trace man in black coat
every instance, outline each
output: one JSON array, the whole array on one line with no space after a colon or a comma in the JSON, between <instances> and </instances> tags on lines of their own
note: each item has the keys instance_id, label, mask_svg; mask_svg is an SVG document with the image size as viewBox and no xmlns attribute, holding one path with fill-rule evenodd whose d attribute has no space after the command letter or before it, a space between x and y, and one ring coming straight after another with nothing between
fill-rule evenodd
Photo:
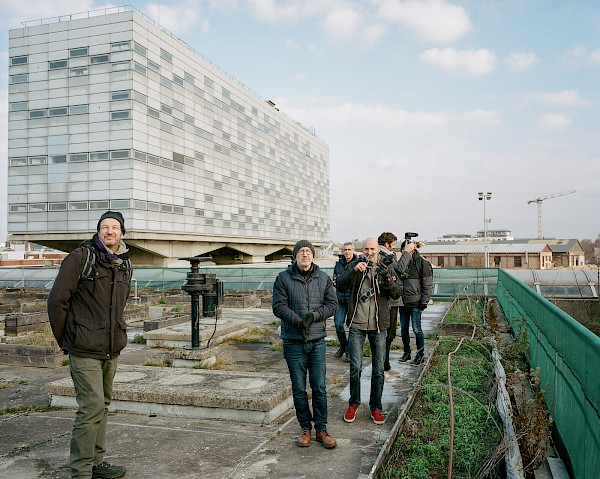
<instances>
[{"instance_id":1,"label":"man in black coat","mask_svg":"<svg viewBox=\"0 0 600 479\"><path fill-rule=\"evenodd\" d=\"M336 333L340 346L334 357L341 358L345 353L345 360L349 363L348 342L344 324L346 320L350 295L349 291L343 293L336 289L338 303L338 307L334 316L334 322ZM354 247L352 242L343 243L342 254L334 267L333 280L334 287L336 284L337 278L343 274L348 264L358 259L358 257L355 253Z\"/></svg>"}]
</instances>

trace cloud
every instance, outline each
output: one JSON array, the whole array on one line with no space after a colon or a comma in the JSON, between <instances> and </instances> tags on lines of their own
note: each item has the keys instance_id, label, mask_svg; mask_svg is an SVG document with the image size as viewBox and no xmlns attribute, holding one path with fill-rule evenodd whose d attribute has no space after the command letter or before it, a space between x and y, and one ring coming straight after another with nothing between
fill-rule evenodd
<instances>
[{"instance_id":1,"label":"cloud","mask_svg":"<svg viewBox=\"0 0 600 479\"><path fill-rule=\"evenodd\" d=\"M583 47L576 47L566 52L566 57L571 60L579 64L586 65L596 65L600 64L600 49L592 50L591 51Z\"/></svg>"},{"instance_id":2,"label":"cloud","mask_svg":"<svg viewBox=\"0 0 600 479\"><path fill-rule=\"evenodd\" d=\"M541 129L546 130L556 131L563 130L567 129L571 123L570 119L562 115L551 113L546 114L539 118L538 125Z\"/></svg>"},{"instance_id":3,"label":"cloud","mask_svg":"<svg viewBox=\"0 0 600 479\"><path fill-rule=\"evenodd\" d=\"M21 27L20 22L27 21L56 18L59 16L69 15L73 14L76 19L78 14L105 8L115 8L114 4L110 2L99 2L92 0L29 0L24 2L16 1L9 1L1 2L0 11L0 24L12 28L17 28ZM9 23L12 19L16 20L20 23Z\"/></svg>"},{"instance_id":4,"label":"cloud","mask_svg":"<svg viewBox=\"0 0 600 479\"><path fill-rule=\"evenodd\" d=\"M249 0L245 2L237 2L229 0L225 4L229 10L233 10L238 7L238 3L247 4L258 20L267 23L292 23L309 18L325 14L332 9L332 2L325 0L302 0L280 3L276 0ZM216 6L218 2L212 2ZM334 4L339 2L333 2Z\"/></svg>"},{"instance_id":5,"label":"cloud","mask_svg":"<svg viewBox=\"0 0 600 479\"><path fill-rule=\"evenodd\" d=\"M471 30L472 26L468 15L463 7L451 4L444 0L410 0L406 1L390 0L376 0L378 7L377 16L384 21L397 24L413 31L425 41L435 43L450 43L462 37Z\"/></svg>"},{"instance_id":6,"label":"cloud","mask_svg":"<svg viewBox=\"0 0 600 479\"><path fill-rule=\"evenodd\" d=\"M564 90L559 92L543 93L536 93L525 96L527 100L544 105L544 106L564 108L565 107L585 107L590 105L590 102L580 96L576 90L570 89L572 90Z\"/></svg>"},{"instance_id":7,"label":"cloud","mask_svg":"<svg viewBox=\"0 0 600 479\"><path fill-rule=\"evenodd\" d=\"M323 20L321 25L323 30L329 35L335 38L344 39L352 38L357 30L362 25L362 15L353 9L346 7L330 11Z\"/></svg>"},{"instance_id":8,"label":"cloud","mask_svg":"<svg viewBox=\"0 0 600 479\"><path fill-rule=\"evenodd\" d=\"M427 50L420 55L420 59L424 62L432 64L440 68L445 71L458 73L466 75L482 75L487 74L494 70L496 66L496 58L494 54L487 49L473 50L457 50L452 48L448 48L441 50L437 48Z\"/></svg>"},{"instance_id":9,"label":"cloud","mask_svg":"<svg viewBox=\"0 0 600 479\"><path fill-rule=\"evenodd\" d=\"M516 71L523 71L527 70L534 65L539 61L537 57L534 53L530 52L511 52L503 61L509 70Z\"/></svg>"},{"instance_id":10,"label":"cloud","mask_svg":"<svg viewBox=\"0 0 600 479\"><path fill-rule=\"evenodd\" d=\"M147 3L143 11L147 14L155 21L164 28L175 34L190 33L194 27L199 24L202 32L206 33L210 27L208 20L201 18L201 0L185 0L170 4Z\"/></svg>"}]
</instances>

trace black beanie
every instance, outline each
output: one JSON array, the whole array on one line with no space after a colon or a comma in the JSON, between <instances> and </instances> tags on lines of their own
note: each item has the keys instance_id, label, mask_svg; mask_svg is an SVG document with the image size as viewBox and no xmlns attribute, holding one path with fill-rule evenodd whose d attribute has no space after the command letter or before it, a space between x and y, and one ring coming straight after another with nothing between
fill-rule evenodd
<instances>
[{"instance_id":1,"label":"black beanie","mask_svg":"<svg viewBox=\"0 0 600 479\"><path fill-rule=\"evenodd\" d=\"M112 211L108 211L103 214L102 215L99 220L97 226L97 230L99 233L100 229L100 225L103 220L107 218L111 218L116 220L120 223L122 234L125 234L126 229L125 231L124 220L123 216L120 212Z\"/></svg>"},{"instance_id":2,"label":"black beanie","mask_svg":"<svg viewBox=\"0 0 600 479\"><path fill-rule=\"evenodd\" d=\"M300 240L294 245L292 255L294 261L296 258L296 256L298 252L301 248L306 247L310 248L313 254L313 257L316 256L315 248L314 247L310 241L306 240Z\"/></svg>"}]
</instances>

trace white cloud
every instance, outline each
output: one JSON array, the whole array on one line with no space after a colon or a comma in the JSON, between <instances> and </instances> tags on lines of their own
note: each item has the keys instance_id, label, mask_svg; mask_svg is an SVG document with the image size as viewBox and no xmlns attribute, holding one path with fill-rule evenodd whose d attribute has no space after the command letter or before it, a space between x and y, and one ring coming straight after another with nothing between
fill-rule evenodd
<instances>
[{"instance_id":1,"label":"white cloud","mask_svg":"<svg viewBox=\"0 0 600 479\"><path fill-rule=\"evenodd\" d=\"M480 75L487 74L494 70L496 66L496 58L494 54L487 49L473 50L458 50L451 48L442 49L434 48L425 51L420 55L420 59L424 62L432 64L440 68L445 71L454 72L467 75Z\"/></svg>"},{"instance_id":2,"label":"white cloud","mask_svg":"<svg viewBox=\"0 0 600 479\"><path fill-rule=\"evenodd\" d=\"M437 43L449 43L455 41L463 36L471 30L471 23L467 13L463 7L451 4L444 0L410 0L406 1L390 0L376 0L378 6L377 17L388 22L395 23L414 31L425 41Z\"/></svg>"},{"instance_id":3,"label":"white cloud","mask_svg":"<svg viewBox=\"0 0 600 479\"><path fill-rule=\"evenodd\" d=\"M571 123L570 119L562 115L551 113L546 114L539 118L538 125L541 129L554 131L563 130L567 129Z\"/></svg>"},{"instance_id":4,"label":"white cloud","mask_svg":"<svg viewBox=\"0 0 600 479\"><path fill-rule=\"evenodd\" d=\"M577 63L585 65L596 65L600 64L600 49L592 50L591 51L583 47L576 47L566 52L566 56Z\"/></svg>"},{"instance_id":5,"label":"white cloud","mask_svg":"<svg viewBox=\"0 0 600 479\"><path fill-rule=\"evenodd\" d=\"M322 22L322 29L329 35L335 38L342 39L348 39L352 37L362 24L362 16L355 10L351 8L341 8L330 11L325 17Z\"/></svg>"},{"instance_id":6,"label":"white cloud","mask_svg":"<svg viewBox=\"0 0 600 479\"><path fill-rule=\"evenodd\" d=\"M526 96L526 99L546 106L563 108L566 107L585 107L590 105L590 102L580 96L576 90L570 89L572 90L564 90L559 92L543 93L535 93Z\"/></svg>"},{"instance_id":7,"label":"white cloud","mask_svg":"<svg viewBox=\"0 0 600 479\"><path fill-rule=\"evenodd\" d=\"M191 32L194 27L199 24L202 31L206 33L209 29L209 22L205 19L201 19L201 0L184 0L171 4L147 3L143 11L164 28L172 33L181 34Z\"/></svg>"},{"instance_id":8,"label":"white cloud","mask_svg":"<svg viewBox=\"0 0 600 479\"><path fill-rule=\"evenodd\" d=\"M2 1L0 7L0 24L13 28L17 28L21 27L20 22L26 21L57 18L58 16L71 15L77 16L76 14L107 8L114 8L114 4L110 2L98 2L94 0L30 0L26 1ZM13 19L13 23L7 23ZM14 20L18 21L16 24Z\"/></svg>"},{"instance_id":9,"label":"white cloud","mask_svg":"<svg viewBox=\"0 0 600 479\"><path fill-rule=\"evenodd\" d=\"M537 57L534 53L530 52L511 52L503 61L507 68L513 71L523 71L527 70L539 61Z\"/></svg>"},{"instance_id":10,"label":"white cloud","mask_svg":"<svg viewBox=\"0 0 600 479\"><path fill-rule=\"evenodd\" d=\"M248 0L240 3L246 3L254 13L258 20L267 23L292 23L309 18L324 14L332 9L332 5L341 3L337 1L332 2L327 0L301 0L281 3L276 0ZM231 11L238 2L229 1L225 3ZM212 2L216 6L217 2Z\"/></svg>"}]
</instances>

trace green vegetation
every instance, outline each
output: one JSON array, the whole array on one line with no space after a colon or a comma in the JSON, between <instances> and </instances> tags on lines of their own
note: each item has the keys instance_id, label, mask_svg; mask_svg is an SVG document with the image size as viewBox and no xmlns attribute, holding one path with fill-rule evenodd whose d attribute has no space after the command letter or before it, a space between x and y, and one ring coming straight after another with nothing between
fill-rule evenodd
<instances>
[{"instance_id":1,"label":"green vegetation","mask_svg":"<svg viewBox=\"0 0 600 479\"><path fill-rule=\"evenodd\" d=\"M146 344L146 340L143 335L144 334L135 334L133 339L133 343L136 344Z\"/></svg>"},{"instance_id":2,"label":"green vegetation","mask_svg":"<svg viewBox=\"0 0 600 479\"><path fill-rule=\"evenodd\" d=\"M241 335L234 337L231 341L242 343L265 344L273 344L278 337L277 332L273 330L259 327L252 327L245 333Z\"/></svg>"},{"instance_id":3,"label":"green vegetation","mask_svg":"<svg viewBox=\"0 0 600 479\"><path fill-rule=\"evenodd\" d=\"M6 407L0 410L0 415L13 414L26 414L32 412L44 412L48 411L59 410L60 408L47 405L22 405L14 407Z\"/></svg>"},{"instance_id":4,"label":"green vegetation","mask_svg":"<svg viewBox=\"0 0 600 479\"><path fill-rule=\"evenodd\" d=\"M443 323L446 324L468 323L478 322L481 320L483 312L483 303L479 300L474 299L470 300L458 300L444 318Z\"/></svg>"},{"instance_id":5,"label":"green vegetation","mask_svg":"<svg viewBox=\"0 0 600 479\"><path fill-rule=\"evenodd\" d=\"M178 303L171 308L171 312L181 312L183 309L183 305Z\"/></svg>"},{"instance_id":6,"label":"green vegetation","mask_svg":"<svg viewBox=\"0 0 600 479\"><path fill-rule=\"evenodd\" d=\"M150 359L144 362L144 366L165 367L172 367L173 363L173 361L169 358L163 358L158 361Z\"/></svg>"}]
</instances>

